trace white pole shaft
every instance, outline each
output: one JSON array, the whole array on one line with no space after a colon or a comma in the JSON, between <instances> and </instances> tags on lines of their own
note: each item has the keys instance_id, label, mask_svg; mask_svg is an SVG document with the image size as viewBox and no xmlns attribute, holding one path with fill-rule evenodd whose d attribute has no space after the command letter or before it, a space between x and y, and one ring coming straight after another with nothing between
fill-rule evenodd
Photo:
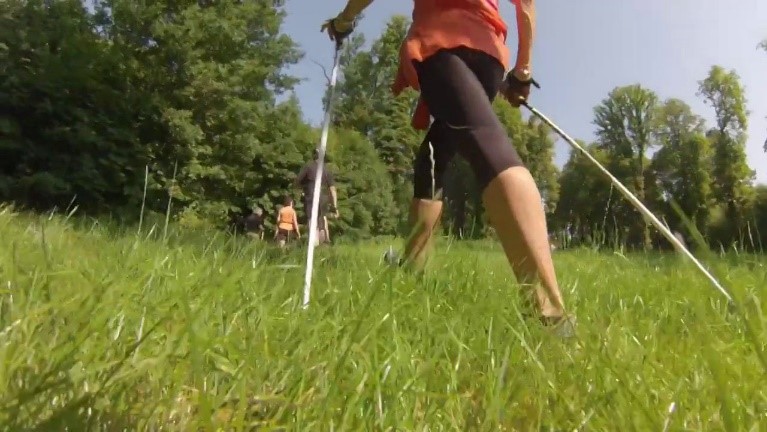
<instances>
[{"instance_id":1,"label":"white pole shaft","mask_svg":"<svg viewBox=\"0 0 767 432\"><path fill-rule=\"evenodd\" d=\"M649 209L600 163L580 145L544 115L536 109L528 104L524 104L531 112L559 134L563 139L575 149L585 156L601 170L610 179L612 183L623 195L627 199L662 233L667 240L673 244L676 248L684 253L711 282L717 290L723 294L730 301L732 301L732 296L702 264L673 234Z\"/></svg>"},{"instance_id":2,"label":"white pole shaft","mask_svg":"<svg viewBox=\"0 0 767 432\"><path fill-rule=\"evenodd\" d=\"M321 188L321 182L323 175L324 163L334 98L335 89L339 67L339 49L335 49L334 62L329 85L329 97L325 114L318 157L318 167L315 179L311 207L312 208L309 229L309 234L303 298L303 308L307 308L310 300L312 276L313 272L314 250L318 234L317 232L318 210Z\"/></svg>"}]
</instances>

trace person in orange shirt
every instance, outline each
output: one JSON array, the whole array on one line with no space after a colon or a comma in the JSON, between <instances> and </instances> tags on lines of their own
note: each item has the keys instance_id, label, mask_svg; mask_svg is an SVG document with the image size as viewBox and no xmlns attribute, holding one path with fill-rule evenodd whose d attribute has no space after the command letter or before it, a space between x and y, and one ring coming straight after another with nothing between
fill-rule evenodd
<instances>
[{"instance_id":1,"label":"person in orange shirt","mask_svg":"<svg viewBox=\"0 0 767 432\"><path fill-rule=\"evenodd\" d=\"M540 193L530 173L521 160L491 105L498 92L515 108L527 101L532 81L531 58L535 24L535 0L514 0L519 41L515 65L508 74L510 56L506 45L507 27L499 12L497 0L414 0L411 28L401 46L399 69L392 89L396 95L408 86L420 91L420 99L411 123L416 129L429 129L414 161L414 195L410 208L411 235L407 240L404 259L399 262L421 270L428 255L433 233L437 228L442 210L442 175L453 156L458 153L470 163L481 188L483 201L491 223L498 234L510 265L519 283L528 287L531 297L535 299L541 321L560 329L560 334L573 335L575 318L567 316L557 281L549 244L546 222ZM373 0L350 0L342 12L334 18L325 21L321 27L339 47L353 30L356 18Z\"/></svg>"},{"instance_id":2,"label":"person in orange shirt","mask_svg":"<svg viewBox=\"0 0 767 432\"><path fill-rule=\"evenodd\" d=\"M299 240L301 236L296 212L293 206L293 199L286 196L284 200L283 207L279 209L277 216L277 221L276 225L275 238L279 243L279 247L284 247L288 241L292 240L293 232Z\"/></svg>"}]
</instances>

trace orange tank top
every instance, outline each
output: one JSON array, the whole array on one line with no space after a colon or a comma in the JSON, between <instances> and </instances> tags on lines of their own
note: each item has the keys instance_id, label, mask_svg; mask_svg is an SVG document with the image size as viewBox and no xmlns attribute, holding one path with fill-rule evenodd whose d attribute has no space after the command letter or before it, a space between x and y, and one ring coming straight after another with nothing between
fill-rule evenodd
<instances>
[{"instance_id":1,"label":"orange tank top","mask_svg":"<svg viewBox=\"0 0 767 432\"><path fill-rule=\"evenodd\" d=\"M279 211L278 218L279 222L277 227L284 230L291 231L294 229L294 223L296 216L295 210L291 207L284 207Z\"/></svg>"},{"instance_id":2,"label":"orange tank top","mask_svg":"<svg viewBox=\"0 0 767 432\"><path fill-rule=\"evenodd\" d=\"M400 64L392 90L396 95L408 87L420 90L419 81L412 61L422 61L442 49L465 47L482 51L494 57L508 70L510 54L506 45L507 27L499 12L497 0L414 0L412 23L407 35L400 48ZM413 118L413 126L418 129L426 129L429 124L430 113L421 99Z\"/></svg>"}]
</instances>

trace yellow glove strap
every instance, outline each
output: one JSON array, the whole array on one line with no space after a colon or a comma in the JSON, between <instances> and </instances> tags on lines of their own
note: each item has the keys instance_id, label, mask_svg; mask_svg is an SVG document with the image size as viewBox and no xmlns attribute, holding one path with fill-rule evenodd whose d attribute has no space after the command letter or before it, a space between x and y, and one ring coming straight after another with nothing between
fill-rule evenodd
<instances>
[{"instance_id":1,"label":"yellow glove strap","mask_svg":"<svg viewBox=\"0 0 767 432\"><path fill-rule=\"evenodd\" d=\"M351 18L345 17L343 13L341 13L335 18L333 23L337 31L344 33L352 29L354 24L356 16Z\"/></svg>"}]
</instances>

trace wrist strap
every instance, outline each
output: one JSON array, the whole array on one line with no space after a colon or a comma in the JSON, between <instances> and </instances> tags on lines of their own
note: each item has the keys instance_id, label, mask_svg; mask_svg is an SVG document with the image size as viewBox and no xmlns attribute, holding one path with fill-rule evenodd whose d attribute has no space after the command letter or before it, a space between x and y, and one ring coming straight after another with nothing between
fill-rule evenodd
<instances>
[{"instance_id":1,"label":"wrist strap","mask_svg":"<svg viewBox=\"0 0 767 432\"><path fill-rule=\"evenodd\" d=\"M516 77L513 73L514 72L509 72L507 76L507 80L513 80L515 83L523 85L531 85L531 84L537 88L540 89L540 85L538 83L532 76L527 80L523 81Z\"/></svg>"},{"instance_id":2,"label":"wrist strap","mask_svg":"<svg viewBox=\"0 0 767 432\"><path fill-rule=\"evenodd\" d=\"M335 19L331 20L331 25L334 31L339 34L344 34L351 33L355 27L356 17L350 20L343 16L343 13L340 13ZM349 26L349 30L344 32L340 32L336 27L336 22L342 23Z\"/></svg>"}]
</instances>

